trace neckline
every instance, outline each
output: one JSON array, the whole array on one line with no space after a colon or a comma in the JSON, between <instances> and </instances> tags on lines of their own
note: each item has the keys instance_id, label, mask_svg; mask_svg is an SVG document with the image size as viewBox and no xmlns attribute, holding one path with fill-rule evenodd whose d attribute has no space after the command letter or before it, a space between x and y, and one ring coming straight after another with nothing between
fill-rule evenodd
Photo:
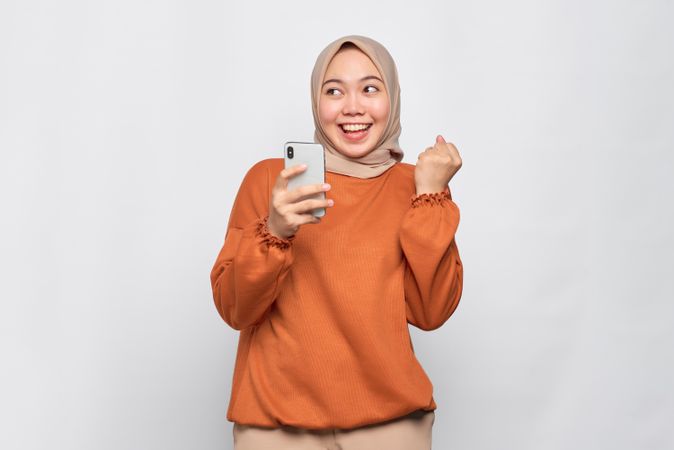
<instances>
[{"instance_id":1,"label":"neckline","mask_svg":"<svg viewBox=\"0 0 674 450\"><path fill-rule=\"evenodd\" d=\"M401 163L397 161L385 171L378 175L374 177L366 178L357 177L346 174L339 173L330 171L326 169L326 178L328 173L331 176L336 176L352 180L355 182L371 182L382 179L389 175L392 170Z\"/></svg>"}]
</instances>

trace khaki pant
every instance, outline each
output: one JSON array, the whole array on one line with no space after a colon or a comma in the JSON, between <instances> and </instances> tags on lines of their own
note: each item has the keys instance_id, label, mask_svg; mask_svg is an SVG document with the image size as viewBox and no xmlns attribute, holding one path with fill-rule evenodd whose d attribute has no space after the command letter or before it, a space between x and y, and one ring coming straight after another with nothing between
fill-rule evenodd
<instances>
[{"instance_id":1,"label":"khaki pant","mask_svg":"<svg viewBox=\"0 0 674 450\"><path fill-rule=\"evenodd\" d=\"M334 429L330 430L309 430L287 426L272 429L234 423L233 429L234 445L234 450L383 450L431 450L432 434L432 428L435 418L434 411L427 411L419 410L400 418L386 422L345 430Z\"/></svg>"}]
</instances>

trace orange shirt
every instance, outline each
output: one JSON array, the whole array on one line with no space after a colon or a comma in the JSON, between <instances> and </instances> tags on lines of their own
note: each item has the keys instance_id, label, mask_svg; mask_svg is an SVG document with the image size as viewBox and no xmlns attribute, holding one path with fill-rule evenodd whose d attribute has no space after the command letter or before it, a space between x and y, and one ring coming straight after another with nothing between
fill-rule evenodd
<instances>
[{"instance_id":1,"label":"orange shirt","mask_svg":"<svg viewBox=\"0 0 674 450\"><path fill-rule=\"evenodd\" d=\"M427 331L440 327L456 309L462 293L463 271L454 237L459 223L459 212L447 186L443 192L415 196L414 165L399 162L377 177L363 179L326 171L326 181L333 187L325 194L336 201L318 224L302 224L295 235L285 240L270 234L266 227L272 186L285 163L282 158L269 158L256 163L245 175L233 205L225 238L210 275L215 305L224 322L240 332L227 420L243 424L274 428L286 425L310 429L351 428L386 421L419 409L436 410L432 383L415 356L407 323Z\"/></svg>"}]
</instances>

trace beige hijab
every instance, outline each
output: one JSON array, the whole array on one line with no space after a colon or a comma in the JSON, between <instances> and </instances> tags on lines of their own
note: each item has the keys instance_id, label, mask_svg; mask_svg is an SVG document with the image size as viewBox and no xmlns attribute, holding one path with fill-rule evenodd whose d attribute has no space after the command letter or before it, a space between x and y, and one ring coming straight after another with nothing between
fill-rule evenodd
<instances>
[{"instance_id":1,"label":"beige hijab","mask_svg":"<svg viewBox=\"0 0 674 450\"><path fill-rule=\"evenodd\" d=\"M315 126L314 140L324 146L325 152L326 170L359 178L370 178L375 177L386 171L389 167L402 160L404 153L397 142L401 132L400 117L400 89L397 70L394 60L386 49L378 42L368 37L356 35L349 35L339 38L331 43L319 54L312 73L311 82L312 107ZM390 105L390 110L387 124L383 134L371 152L360 158L352 158L340 153L326 135L320 123L318 113L318 106L321 90L321 86L328 65L341 46L347 42L351 42L370 58L382 76L388 96Z\"/></svg>"}]
</instances>

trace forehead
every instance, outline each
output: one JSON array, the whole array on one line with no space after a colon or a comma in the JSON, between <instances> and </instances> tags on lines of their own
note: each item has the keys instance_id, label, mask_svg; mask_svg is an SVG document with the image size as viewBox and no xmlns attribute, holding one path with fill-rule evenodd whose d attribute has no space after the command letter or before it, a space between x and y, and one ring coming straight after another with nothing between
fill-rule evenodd
<instances>
[{"instance_id":1,"label":"forehead","mask_svg":"<svg viewBox=\"0 0 674 450\"><path fill-rule=\"evenodd\" d=\"M358 49L354 48L345 48L338 51L329 63L324 76L324 80L328 78L337 78L345 80L358 79L368 75L372 75L381 76L375 65L367 55Z\"/></svg>"}]
</instances>

